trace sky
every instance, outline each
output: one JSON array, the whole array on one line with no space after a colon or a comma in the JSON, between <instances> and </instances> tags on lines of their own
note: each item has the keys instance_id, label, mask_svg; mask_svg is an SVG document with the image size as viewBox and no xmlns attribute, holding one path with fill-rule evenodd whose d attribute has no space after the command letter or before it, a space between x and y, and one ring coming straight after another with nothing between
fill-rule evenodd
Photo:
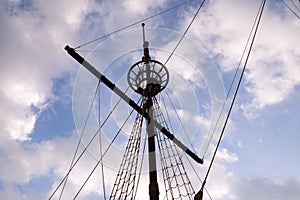
<instances>
[{"instance_id":1,"label":"sky","mask_svg":"<svg viewBox=\"0 0 300 200\"><path fill-rule=\"evenodd\" d=\"M97 80L65 52L63 48L67 44L73 47L83 44L183 2L178 0L162 0L150 1L128 0L119 1L83 0L67 1L1 0L0 5L0 56L1 60L0 71L0 199L29 200L48 199L57 185L67 172L69 167L97 85ZM269 0L266 5L241 86L220 147L205 187L213 200L283 199L296 200L300 195L300 158L299 114L300 110L300 48L300 20L281 1ZM174 132L181 140L206 160L204 165L193 164L203 180L212 154L210 146L206 152L207 136L211 133L242 54L261 1L212 0L206 2L173 56L166 65L170 74L170 81L161 98L168 102L168 93L175 106L174 110L169 102L166 106L171 118L175 123ZM127 72L132 65L141 59L142 37L141 25L137 24L112 36L83 47L79 53L89 61L125 92L127 86ZM188 25L200 4L198 0L146 21L146 38L150 43L151 56L164 63ZM98 153L94 143L70 176L62 199L72 199L95 164ZM107 192L110 192L118 165L116 161L121 158L124 146L132 125L129 122L104 161ZM100 84L101 104L94 103L92 117L89 121L87 131L91 134L95 131L98 116L97 111L100 106L102 121L119 98ZM110 134L121 126L130 111L125 103L121 103L103 130L105 148L114 135ZM103 194L100 169L98 169L88 182L77 199L103 199ZM300 2L295 0L284 0L299 16ZM91 135L85 135L79 148L82 152ZM202 186L193 173L191 177L197 191ZM126 93L136 101L138 97L130 88ZM146 193L148 182L141 188L140 199ZM184 125L178 125L177 113ZM212 145L220 131L219 124ZM191 135L186 138L183 128ZM204 199L209 199L208 193L204 193ZM227 113L229 103L224 107ZM135 114L128 121L133 122Z\"/></svg>"}]
</instances>

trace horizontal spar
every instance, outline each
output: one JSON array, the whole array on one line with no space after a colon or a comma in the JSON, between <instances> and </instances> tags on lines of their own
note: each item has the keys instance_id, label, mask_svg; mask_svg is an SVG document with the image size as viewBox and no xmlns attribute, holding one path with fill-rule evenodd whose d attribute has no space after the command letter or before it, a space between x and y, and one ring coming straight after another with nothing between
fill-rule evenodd
<instances>
[{"instance_id":1,"label":"horizontal spar","mask_svg":"<svg viewBox=\"0 0 300 200\"><path fill-rule=\"evenodd\" d=\"M88 62L82 57L72 48L67 45L65 49L68 53L70 55L84 67L96 77L121 98L135 110L144 117L148 117L143 113L141 108L131 99L114 84L102 74ZM200 158L194 153L189 149L181 142L171 133L165 128L159 124L156 120L153 119L154 124L156 128L157 128L180 148L194 160L198 163L203 164L203 159Z\"/></svg>"}]
</instances>

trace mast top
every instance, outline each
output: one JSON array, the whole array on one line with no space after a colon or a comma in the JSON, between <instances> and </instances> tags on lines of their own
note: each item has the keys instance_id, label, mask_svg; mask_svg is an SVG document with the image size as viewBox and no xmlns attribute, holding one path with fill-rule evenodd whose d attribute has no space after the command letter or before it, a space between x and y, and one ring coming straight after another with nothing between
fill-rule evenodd
<instances>
[{"instance_id":1,"label":"mast top","mask_svg":"<svg viewBox=\"0 0 300 200\"><path fill-rule=\"evenodd\" d=\"M142 23L143 37L143 41L144 55L142 59L146 61L151 59L149 52L149 43L150 42L146 41L145 36L145 23Z\"/></svg>"},{"instance_id":2,"label":"mast top","mask_svg":"<svg viewBox=\"0 0 300 200\"><path fill-rule=\"evenodd\" d=\"M141 61L136 63L130 68L127 76L127 80L130 87L136 92L143 96L152 97L159 93L165 88L169 81L169 73L167 69L161 62L151 59L149 52L149 42L145 38L145 30L144 28L146 24L142 23L143 37L143 42L144 54Z\"/></svg>"}]
</instances>

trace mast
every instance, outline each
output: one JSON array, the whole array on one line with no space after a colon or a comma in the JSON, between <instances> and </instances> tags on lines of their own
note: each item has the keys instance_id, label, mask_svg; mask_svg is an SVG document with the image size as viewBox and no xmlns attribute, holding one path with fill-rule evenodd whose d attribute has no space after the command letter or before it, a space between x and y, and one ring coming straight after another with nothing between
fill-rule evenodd
<instances>
[{"instance_id":1,"label":"mast","mask_svg":"<svg viewBox=\"0 0 300 200\"><path fill-rule=\"evenodd\" d=\"M154 91L156 87L159 91L160 89L160 85L155 85L155 84L151 79L151 74L150 65L149 63L151 58L149 54L149 42L145 40L145 33L144 28L145 24L144 23L142 24L143 30L143 41L144 55L142 59L145 63L146 69L146 87L143 92L146 97L146 102L144 106L143 111L146 115L147 123L147 127L146 127L148 138L148 149L149 173L149 194L150 200L158 200L159 198L159 188L157 180L157 172L156 157L155 136L156 136L154 128L155 128L152 119L154 119L153 114L153 104L152 97L156 95Z\"/></svg>"},{"instance_id":2,"label":"mast","mask_svg":"<svg viewBox=\"0 0 300 200\"><path fill-rule=\"evenodd\" d=\"M105 76L101 73L91 64L87 61L72 48L71 47L67 45L65 49L71 57L72 57L85 68L90 72L98 79L116 94L123 100L131 107L140 114L142 114L145 119L146 117L145 113L142 112L142 108L141 108L130 98ZM193 152L185 145L173 135L173 134L160 124L154 119L152 121L155 127L171 140L181 149L194 160L198 163L203 164L203 159L202 159ZM141 88L136 88L136 90L135 91L141 94L142 92ZM157 61L153 60L150 60L154 63L156 63L163 66L163 64ZM139 61L139 62L134 65L134 66L142 63L144 61ZM164 87L163 86L160 90L164 89ZM129 76L128 79L130 78ZM156 92L158 91L153 91Z\"/></svg>"},{"instance_id":3,"label":"mast","mask_svg":"<svg viewBox=\"0 0 300 200\"><path fill-rule=\"evenodd\" d=\"M141 106L138 105L115 85L75 51L76 50L66 45L65 49L69 54L110 89L115 93L137 112L139 115L136 120L136 125L141 126L141 117L142 118L146 119L146 126L148 150L149 172L149 196L150 200L159 200L159 190L156 157L156 139L160 154L162 146L159 142L163 142L165 146L164 148L175 148L175 146L180 148L198 163L202 164L203 160L190 150L169 131L164 120L157 117L162 115L158 113L156 94L157 95L164 89L165 89L169 81L169 73L165 65L158 61L151 59L149 52L149 42L145 40L145 35L144 24L142 24L143 28L143 42L144 54L141 61L139 61L130 68L127 75L127 80L129 85L134 91L142 96L143 100ZM132 188L129 192L123 187L116 183L116 190L113 189L115 195L111 196L111 199L119 199L122 195L126 199L128 195L132 195ZM128 156L132 156L130 161L125 158L124 165L121 163L120 171L125 170L122 168L127 162L131 162L129 164L136 167L136 155L132 155L133 151L138 153L137 147L139 146L139 142L138 145L134 146L134 150L130 151ZM175 173L178 170L184 170L179 157L177 162L173 165L171 160L171 166L165 166L165 171L172 169ZM174 173L172 177L165 177L164 181L169 183L169 191L173 190L172 179L178 176L187 176L185 172L178 175ZM117 179L123 181L126 181L126 184L133 184L131 177L128 174L128 179L124 180L121 174L118 174ZM191 183L187 177L180 187L185 187ZM166 159L171 159L171 155L163 157L160 155L161 159L163 159L166 165ZM135 132L139 131L133 127L133 137L136 136ZM188 190L185 195L191 195L193 190ZM133 138L129 143L137 141L138 138ZM161 136L160 132L164 135L165 139ZM178 194L180 198L180 189L179 188ZM174 147L170 142L171 140L174 144ZM169 139L169 143L165 141ZM179 156L178 152L175 156Z\"/></svg>"}]
</instances>

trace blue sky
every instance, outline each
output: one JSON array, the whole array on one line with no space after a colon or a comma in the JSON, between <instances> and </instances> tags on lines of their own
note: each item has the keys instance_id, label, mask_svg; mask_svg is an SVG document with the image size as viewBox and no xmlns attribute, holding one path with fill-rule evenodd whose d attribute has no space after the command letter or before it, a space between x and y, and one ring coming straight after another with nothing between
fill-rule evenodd
<instances>
[{"instance_id":1,"label":"blue sky","mask_svg":"<svg viewBox=\"0 0 300 200\"><path fill-rule=\"evenodd\" d=\"M97 83L90 74L85 72L62 48L67 44L74 46L79 45L178 4L183 1L159 0L154 2L137 0L111 1L78 0L74 1L31 1L5 0L0 2L0 38L1 44L0 115L0 198L22 200L48 199L54 188L66 172L70 163L79 138L77 131L82 128L82 123ZM299 121L300 81L300 50L298 46L300 42L300 20L286 8L281 1L268 1L238 97L231 116L214 166L207 183L207 188L213 199L254 199L258 200L271 199L298 199L300 195L299 155L300 151ZM187 130L200 135L193 140L193 147L202 157L201 139L211 128L220 104L213 96L224 98L240 58L259 5L260 1L215 0L206 2L183 42L167 66L171 76L167 91L171 96ZM81 53L123 90L127 89L126 74L130 66L141 58L141 52L125 53L120 51L139 50L142 46L140 24L111 37L81 48L85 50L98 50L103 52ZM153 57L163 62L187 26L195 12L200 1L194 1L175 10L147 21L146 36L150 42ZM74 171L75 176L70 176L63 200L72 198L95 163L95 151L92 147ZM103 198L99 170L88 183L78 199L89 199ZM122 103L103 131L107 138L111 138L110 132L120 126L129 111L125 103ZM102 119L118 99L113 93L101 86ZM115 164L111 158L120 153L126 133L123 133L107 159L106 174L113 177ZM196 167L202 179L210 157L209 151L206 157L206 164ZM89 129L95 129L94 124L97 119L97 105L95 105ZM294 4L300 8L299 1L285 1L300 15ZM175 126L178 136L185 140L182 130ZM114 183L111 177L106 180L108 189ZM126 93L136 100L139 98L130 90ZM195 189L200 189L199 181L191 175L196 184ZM171 118L176 122L175 112L170 109ZM127 124L125 129L130 131L131 124ZM207 194L203 199L209 199Z\"/></svg>"}]
</instances>

